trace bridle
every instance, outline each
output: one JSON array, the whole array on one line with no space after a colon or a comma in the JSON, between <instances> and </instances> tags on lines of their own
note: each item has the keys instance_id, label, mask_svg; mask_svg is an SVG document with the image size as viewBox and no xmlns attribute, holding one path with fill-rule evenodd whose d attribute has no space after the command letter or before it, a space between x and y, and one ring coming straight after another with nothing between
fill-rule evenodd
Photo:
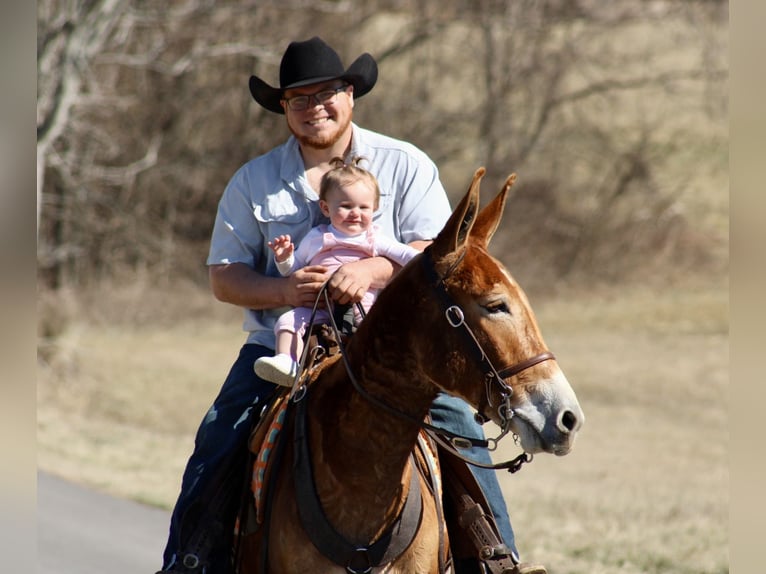
<instances>
[{"instance_id":1,"label":"bridle","mask_svg":"<svg viewBox=\"0 0 766 574\"><path fill-rule=\"evenodd\" d=\"M492 408L491 389L493 385L498 389L501 399L497 412L502 421L500 434L495 438L486 440L488 450L495 450L499 441L510 432L510 421L515 414L510 402L514 389L505 381L544 361L556 359L552 352L546 350L520 362L498 370L494 365L466 320L462 308L456 304L448 292L445 283L446 279L451 275L463 260L467 251L465 247L443 276L439 275L434 264L430 249L425 249L421 260L431 285L439 300L447 322L452 328L459 329L467 338L483 373L488 406ZM532 453L523 453L514 460L497 464L487 465L470 460L454 451L463 460L475 466L494 469L505 468L512 473L518 471L523 463L532 461ZM465 448L470 445L475 446L472 438L465 442L453 436L450 441L451 446ZM487 423L487 418L477 412L475 418L479 424ZM438 443L446 446L443 440L429 432Z\"/></svg>"},{"instance_id":2,"label":"bridle","mask_svg":"<svg viewBox=\"0 0 766 574\"><path fill-rule=\"evenodd\" d=\"M501 426L503 432L497 440L509 432L508 428L510 420L515 414L510 406L510 399L513 393L513 388L504 381L544 361L554 359L554 354L547 350L515 364L498 370L489 358L473 331L465 320L465 315L461 307L456 304L448 293L445 283L446 278L450 276L465 257L466 250L464 249L442 278L437 272L431 256L430 250L426 250L423 255L423 264L432 286L440 301L446 320L451 327L457 329L462 328L462 332L466 335L484 374L485 384L488 406L492 408L491 387L496 386L503 401L498 407L498 414L503 422ZM487 421L482 415L478 415L480 424Z\"/></svg>"},{"instance_id":3,"label":"bridle","mask_svg":"<svg viewBox=\"0 0 766 574\"><path fill-rule=\"evenodd\" d=\"M510 401L514 389L504 380L518 374L544 361L556 358L550 351L544 351L513 365L497 370L465 319L464 311L451 299L444 282L454 271L465 256L465 249L450 267L444 277L437 273L428 247L419 258L442 307L447 323L453 328L460 329L470 339L471 346L484 374L488 405L492 408L491 387L496 386L501 397L501 403L498 407L498 413L502 421L500 434L496 438L484 439L467 437L433 425L390 405L367 391L360 384L349 364L344 350L340 332L333 313L329 313L330 326L340 347L340 354L350 380L356 391L370 403L395 416L413 423L424 430L438 443L466 462L475 466L492 469L506 469L512 473L518 471L524 463L531 462L532 454L525 452L512 460L494 464L487 464L466 458L456 448L480 447L495 450L499 441L510 432L510 422L514 414ZM322 296L328 309L332 304L325 284L318 295L316 307ZM292 400L298 403L305 395L305 385L293 391ZM476 419L481 425L488 420L477 412Z\"/></svg>"}]
</instances>

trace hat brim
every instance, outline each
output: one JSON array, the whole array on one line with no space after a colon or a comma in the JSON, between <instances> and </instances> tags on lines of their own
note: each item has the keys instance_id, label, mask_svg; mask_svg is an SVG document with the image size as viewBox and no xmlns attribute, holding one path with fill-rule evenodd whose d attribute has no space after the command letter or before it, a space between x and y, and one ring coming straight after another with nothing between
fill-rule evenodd
<instances>
[{"instance_id":1,"label":"hat brim","mask_svg":"<svg viewBox=\"0 0 766 574\"><path fill-rule=\"evenodd\" d=\"M249 89L254 100L269 111L280 114L285 114L281 102L285 90L337 79L345 80L354 86L354 97L359 98L371 91L376 83L378 75L377 63L370 54L364 53L351 64L344 74L336 76L310 78L279 88L273 87L254 75L249 78Z\"/></svg>"}]
</instances>

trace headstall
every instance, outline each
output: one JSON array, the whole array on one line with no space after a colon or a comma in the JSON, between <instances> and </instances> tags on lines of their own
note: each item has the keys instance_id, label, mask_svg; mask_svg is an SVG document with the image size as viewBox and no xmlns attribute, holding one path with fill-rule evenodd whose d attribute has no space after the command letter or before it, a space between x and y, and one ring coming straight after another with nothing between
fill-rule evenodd
<instances>
[{"instance_id":1,"label":"headstall","mask_svg":"<svg viewBox=\"0 0 766 574\"><path fill-rule=\"evenodd\" d=\"M371 394L363 388L355 376L347 359L341 338L341 334L333 314L329 313L331 327L340 347L340 353L350 380L356 391L372 404L397 417L412 422L423 429L442 446L449 448L457 456L466 462L475 466L492 469L506 469L513 473L520 469L522 464L532 461L532 455L525 452L512 460L494 464L486 464L466 458L455 449L478 447L495 450L499 441L510 432L510 421L514 415L510 401L513 391L512 387L506 383L505 379L516 375L544 361L554 359L554 355L547 350L516 364L497 370L470 327L466 322L463 310L455 304L447 291L444 281L464 258L464 251L443 277L439 276L435 269L429 248L419 257L429 277L429 282L439 297L448 324L454 328L460 328L473 343L475 354L483 370L488 403L492 408L491 385L498 385L502 402L498 407L498 413L502 421L501 432L496 438L482 439L464 436L433 425L390 405L381 399ZM333 305L325 284L319 294L315 308L322 296L328 309ZM305 385L293 390L292 400L298 402L305 397ZM476 418L480 424L486 422L486 418L477 413Z\"/></svg>"}]
</instances>

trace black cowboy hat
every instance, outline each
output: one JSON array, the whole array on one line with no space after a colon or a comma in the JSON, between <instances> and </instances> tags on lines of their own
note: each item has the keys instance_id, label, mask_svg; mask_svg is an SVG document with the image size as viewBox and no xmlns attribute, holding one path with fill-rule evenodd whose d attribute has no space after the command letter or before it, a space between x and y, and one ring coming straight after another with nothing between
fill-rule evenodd
<instances>
[{"instance_id":1,"label":"black cowboy hat","mask_svg":"<svg viewBox=\"0 0 766 574\"><path fill-rule=\"evenodd\" d=\"M290 43L283 56L280 67L280 88L272 87L256 76L250 76L249 87L254 100L268 110L277 113L284 114L284 110L280 104L284 91L288 89L341 78L354 86L354 98L359 98L370 91L376 83L378 72L377 63L370 54L365 53L360 56L345 71L338 53L318 37L314 37L306 41Z\"/></svg>"}]
</instances>

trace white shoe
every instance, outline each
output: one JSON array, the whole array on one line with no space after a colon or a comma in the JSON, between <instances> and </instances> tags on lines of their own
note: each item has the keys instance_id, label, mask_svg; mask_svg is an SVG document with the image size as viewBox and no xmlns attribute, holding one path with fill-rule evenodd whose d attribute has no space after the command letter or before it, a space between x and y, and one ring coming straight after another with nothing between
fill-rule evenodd
<instances>
[{"instance_id":1,"label":"white shoe","mask_svg":"<svg viewBox=\"0 0 766 574\"><path fill-rule=\"evenodd\" d=\"M254 364L254 370L257 375L263 379L286 387L292 387L298 370L298 364L288 355L282 353L272 357L263 357L256 360Z\"/></svg>"}]
</instances>

